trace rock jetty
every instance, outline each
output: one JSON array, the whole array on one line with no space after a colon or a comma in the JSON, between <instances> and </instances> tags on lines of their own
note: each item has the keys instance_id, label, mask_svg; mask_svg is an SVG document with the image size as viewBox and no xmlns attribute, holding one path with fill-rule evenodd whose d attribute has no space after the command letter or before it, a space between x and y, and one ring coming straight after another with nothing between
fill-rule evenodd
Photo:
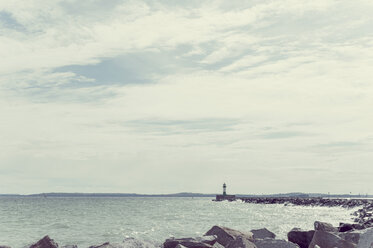
<instances>
[{"instance_id":1,"label":"rock jetty","mask_svg":"<svg viewBox=\"0 0 373 248\"><path fill-rule=\"evenodd\" d=\"M281 239L277 239L275 234L266 228L250 230L251 231L241 231L222 226L214 226L201 237L171 238L165 240L163 244L158 247L130 238L125 239L121 244L112 244L108 242L102 244L89 246L89 248L373 248L373 226L368 227L358 226L348 226L352 229L341 231L347 223L342 223L337 227L325 222L315 221L313 230L302 230L298 228L293 228L287 235L287 240ZM48 236L46 236L30 246L24 248L77 248L76 245L59 246L55 241ZM9 247L0 245L0 248L11 248Z\"/></svg>"},{"instance_id":2,"label":"rock jetty","mask_svg":"<svg viewBox=\"0 0 373 248\"><path fill-rule=\"evenodd\" d=\"M335 207L337 206L346 208L365 207L373 206L373 199L359 199L337 198L331 198L311 197L307 198L299 197L242 197L235 199L243 201L247 203L262 204L283 204L287 205L310 206L316 206Z\"/></svg>"},{"instance_id":3,"label":"rock jetty","mask_svg":"<svg viewBox=\"0 0 373 248\"><path fill-rule=\"evenodd\" d=\"M357 217L354 218L354 224L345 224L339 227L341 231L347 231L353 229L362 229L373 226L373 199L349 199L345 198L341 199L337 198L318 198L314 197L312 198L290 197L252 197L248 198L237 198L247 203L260 204L282 204L286 205L309 206L338 207L349 208L347 209L361 207L352 214Z\"/></svg>"}]
</instances>

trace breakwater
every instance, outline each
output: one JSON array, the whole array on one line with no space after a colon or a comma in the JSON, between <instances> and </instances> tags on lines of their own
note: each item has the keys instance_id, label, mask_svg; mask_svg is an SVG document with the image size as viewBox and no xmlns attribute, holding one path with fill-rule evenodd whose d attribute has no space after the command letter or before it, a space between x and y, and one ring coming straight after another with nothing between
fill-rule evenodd
<instances>
[{"instance_id":1,"label":"breakwater","mask_svg":"<svg viewBox=\"0 0 373 248\"><path fill-rule=\"evenodd\" d=\"M233 200L240 200L246 203L259 204L282 204L286 205L307 206L337 207L350 208L360 208L351 214L356 217L353 219L354 223L361 225L364 227L369 227L373 226L373 199L359 199L337 198L327 198L315 197L311 198L295 197L237 197ZM230 198L229 201L233 201Z\"/></svg>"},{"instance_id":2,"label":"breakwater","mask_svg":"<svg viewBox=\"0 0 373 248\"><path fill-rule=\"evenodd\" d=\"M303 206L317 206L336 207L353 208L363 206L369 206L373 205L373 199L358 199L336 198L326 198L312 197L308 198L294 197L238 197L234 200L239 200L243 201L247 203L262 204L281 204L290 205L288 204Z\"/></svg>"}]
</instances>

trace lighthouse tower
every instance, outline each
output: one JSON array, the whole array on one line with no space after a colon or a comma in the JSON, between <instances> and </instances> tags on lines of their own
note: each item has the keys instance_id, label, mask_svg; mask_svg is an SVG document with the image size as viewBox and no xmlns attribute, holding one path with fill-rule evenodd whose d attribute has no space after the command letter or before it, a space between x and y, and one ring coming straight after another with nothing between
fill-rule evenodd
<instances>
[{"instance_id":1,"label":"lighthouse tower","mask_svg":"<svg viewBox=\"0 0 373 248\"><path fill-rule=\"evenodd\" d=\"M228 195L226 192L226 190L227 186L225 182L223 185L223 194L220 195L216 195L216 199L213 201L221 201L225 200L232 201L236 200L236 199L235 195Z\"/></svg>"}]
</instances>

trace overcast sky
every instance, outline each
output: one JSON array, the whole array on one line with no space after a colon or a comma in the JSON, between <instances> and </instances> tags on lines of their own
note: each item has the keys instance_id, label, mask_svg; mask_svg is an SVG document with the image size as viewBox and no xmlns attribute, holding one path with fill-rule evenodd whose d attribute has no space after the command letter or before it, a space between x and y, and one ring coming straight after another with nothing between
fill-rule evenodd
<instances>
[{"instance_id":1,"label":"overcast sky","mask_svg":"<svg viewBox=\"0 0 373 248\"><path fill-rule=\"evenodd\" d=\"M224 181L228 184L228 193L269 193L288 192L373 193L373 0L328 0L300 1L292 0L270 1L265 0L235 1L147 1L95 0L89 1L59 0L0 0L0 193L79 192L167 193L186 192L219 193Z\"/></svg>"}]
</instances>

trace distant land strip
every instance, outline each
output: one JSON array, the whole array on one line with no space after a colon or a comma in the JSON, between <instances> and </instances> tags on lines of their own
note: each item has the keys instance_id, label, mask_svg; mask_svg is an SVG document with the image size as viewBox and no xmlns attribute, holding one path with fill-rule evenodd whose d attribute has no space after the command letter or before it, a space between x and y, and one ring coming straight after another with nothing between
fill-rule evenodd
<instances>
[{"instance_id":1,"label":"distant land strip","mask_svg":"<svg viewBox=\"0 0 373 248\"><path fill-rule=\"evenodd\" d=\"M51 193L27 194L0 194L0 197L215 197L217 194L212 194L192 193L186 192L171 194L148 194L126 193L57 193L53 192ZM300 193L295 193L273 194L237 194L236 197L296 197L300 198L319 197L328 198L326 197L337 198L373 198L373 195L369 195L365 194L364 195L358 194L332 194L310 193Z\"/></svg>"}]
</instances>

